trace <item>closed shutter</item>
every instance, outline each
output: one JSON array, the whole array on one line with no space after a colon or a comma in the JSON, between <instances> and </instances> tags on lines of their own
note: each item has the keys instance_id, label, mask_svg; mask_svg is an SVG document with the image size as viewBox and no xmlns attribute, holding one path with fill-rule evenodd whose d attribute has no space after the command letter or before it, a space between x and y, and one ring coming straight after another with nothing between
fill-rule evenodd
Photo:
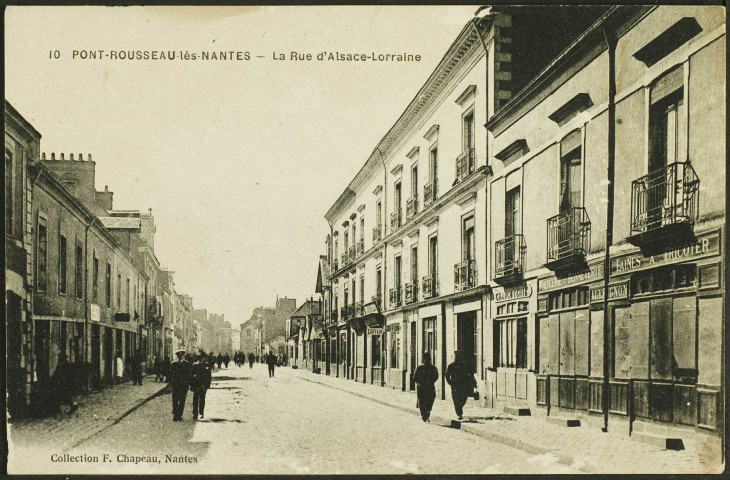
<instances>
[{"instance_id":1,"label":"closed shutter","mask_svg":"<svg viewBox=\"0 0 730 480\"><path fill-rule=\"evenodd\" d=\"M669 72L659 79L654 85L651 90L651 104L657 103L679 89L683 88L684 77L683 68L684 67L680 66Z\"/></svg>"}]
</instances>

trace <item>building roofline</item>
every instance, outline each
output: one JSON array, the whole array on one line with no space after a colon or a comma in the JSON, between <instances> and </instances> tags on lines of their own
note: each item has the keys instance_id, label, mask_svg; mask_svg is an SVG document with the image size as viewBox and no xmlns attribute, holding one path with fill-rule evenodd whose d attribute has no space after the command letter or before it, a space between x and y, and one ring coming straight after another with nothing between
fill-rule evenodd
<instances>
[{"instance_id":1,"label":"building roofline","mask_svg":"<svg viewBox=\"0 0 730 480\"><path fill-rule=\"evenodd\" d=\"M22 114L17 111L8 100L5 100L5 114L6 122L10 118L19 124L22 128L31 133L35 140L40 140L42 136L40 132L37 131L29 121L24 118Z\"/></svg>"}]
</instances>

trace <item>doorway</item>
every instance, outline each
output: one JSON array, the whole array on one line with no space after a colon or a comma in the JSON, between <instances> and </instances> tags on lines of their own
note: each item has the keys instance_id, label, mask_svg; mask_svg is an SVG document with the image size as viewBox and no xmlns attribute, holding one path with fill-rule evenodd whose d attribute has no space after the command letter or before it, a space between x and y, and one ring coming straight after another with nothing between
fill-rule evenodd
<instances>
[{"instance_id":1,"label":"doorway","mask_svg":"<svg viewBox=\"0 0 730 480\"><path fill-rule=\"evenodd\" d=\"M477 345L476 336L476 312L457 313L457 350L461 351L466 357L471 369L472 373L476 373L476 349Z\"/></svg>"},{"instance_id":2,"label":"doorway","mask_svg":"<svg viewBox=\"0 0 730 480\"><path fill-rule=\"evenodd\" d=\"M113 366L112 331L110 327L105 327L104 330L103 348L104 358L104 373L103 377L105 382L111 383L113 379L113 374L112 370Z\"/></svg>"},{"instance_id":3,"label":"doorway","mask_svg":"<svg viewBox=\"0 0 730 480\"><path fill-rule=\"evenodd\" d=\"M417 364L416 344L417 340L416 322L411 322L410 325L410 382L409 387L410 391L415 390L414 374Z\"/></svg>"}]
</instances>

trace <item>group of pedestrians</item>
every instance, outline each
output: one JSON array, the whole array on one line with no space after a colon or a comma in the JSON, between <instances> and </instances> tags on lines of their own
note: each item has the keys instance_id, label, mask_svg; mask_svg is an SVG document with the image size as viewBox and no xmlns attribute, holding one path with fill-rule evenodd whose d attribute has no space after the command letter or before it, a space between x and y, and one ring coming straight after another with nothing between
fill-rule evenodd
<instances>
[{"instance_id":1,"label":"group of pedestrians","mask_svg":"<svg viewBox=\"0 0 730 480\"><path fill-rule=\"evenodd\" d=\"M455 361L447 366L445 377L450 386L455 412L459 420L463 420L463 409L468 398L473 396L477 385L475 377L466 355L462 352L456 351ZM429 422L431 412L436 396L435 384L439 377L438 369L433 365L430 353L426 352L423 356L423 363L417 367L414 373L414 381L417 386L417 404L424 422Z\"/></svg>"},{"instance_id":2,"label":"group of pedestrians","mask_svg":"<svg viewBox=\"0 0 730 480\"><path fill-rule=\"evenodd\" d=\"M205 400L206 394L211 385L212 377L213 357L207 355L203 352L193 358L192 365L186 357L185 350L179 350L175 352L177 359L170 366L170 374L169 381L172 392L172 407L173 421L181 421L188 390L193 391L193 420L204 418Z\"/></svg>"}]
</instances>

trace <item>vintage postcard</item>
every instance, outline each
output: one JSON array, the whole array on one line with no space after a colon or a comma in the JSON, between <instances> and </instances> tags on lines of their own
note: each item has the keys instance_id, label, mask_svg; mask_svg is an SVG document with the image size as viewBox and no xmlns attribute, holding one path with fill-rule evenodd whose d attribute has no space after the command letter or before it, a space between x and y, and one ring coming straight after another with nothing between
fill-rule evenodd
<instances>
[{"instance_id":1,"label":"vintage postcard","mask_svg":"<svg viewBox=\"0 0 730 480\"><path fill-rule=\"evenodd\" d=\"M726 11L722 5L596 5L586 6L10 6L5 11L5 275L8 471L12 474L717 474L725 470L726 378Z\"/></svg>"}]
</instances>

